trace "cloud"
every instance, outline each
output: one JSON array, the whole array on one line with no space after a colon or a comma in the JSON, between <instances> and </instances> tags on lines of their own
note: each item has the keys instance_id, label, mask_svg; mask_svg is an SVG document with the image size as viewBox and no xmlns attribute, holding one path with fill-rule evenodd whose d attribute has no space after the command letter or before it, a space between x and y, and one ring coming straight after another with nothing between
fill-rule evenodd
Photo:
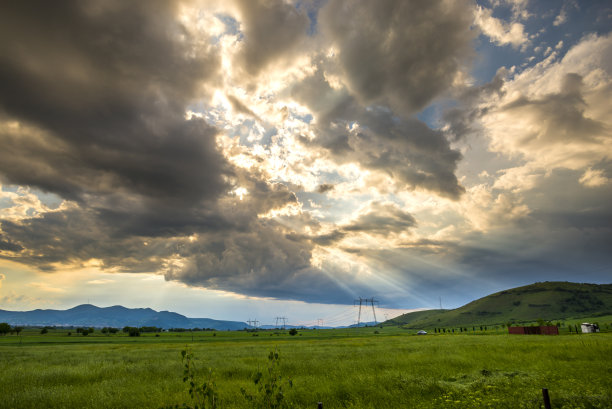
<instances>
[{"instance_id":1,"label":"cloud","mask_svg":"<svg viewBox=\"0 0 612 409\"><path fill-rule=\"evenodd\" d=\"M76 201L82 201L93 195L110 197L114 191L128 191L138 196L138 200L157 202L160 196L191 197L192 202L217 196L224 188L224 160L215 147L215 130L199 120L184 121L182 110L204 83L215 76L220 64L213 50L203 46L171 17L177 12L175 3L160 2L144 7L114 3L87 5L77 2L54 7L42 1L39 7L23 6L10 7L2 12L2 36L20 41L2 41L1 99L0 106L3 113L19 124L14 130L4 128L1 136L3 147L0 169L8 182L38 187ZM208 174L206 183L199 183L198 173Z\"/></svg>"},{"instance_id":2,"label":"cloud","mask_svg":"<svg viewBox=\"0 0 612 409\"><path fill-rule=\"evenodd\" d=\"M603 169L596 169L588 168L579 180L583 185L590 187L597 187L605 185L611 180L607 177L606 177Z\"/></svg>"},{"instance_id":3,"label":"cloud","mask_svg":"<svg viewBox=\"0 0 612 409\"><path fill-rule=\"evenodd\" d=\"M210 35L180 22L181 4L161 1L140 5L117 2L93 3L68 2L58 6L42 2L37 6L11 6L0 13L1 26L0 87L0 119L5 126L0 127L0 171L5 182L33 187L56 194L70 203L57 211L41 211L38 217L2 218L2 256L50 271L70 265L85 265L90 259L101 259L100 268L110 271L157 272L188 283L265 294L292 280L279 280L284 273L305 281L317 279L300 272L308 269L312 244L289 241L282 226L257 220L259 215L295 202L295 195L280 184L267 182L263 173L242 171L230 165L217 144L218 130L199 117L184 118L188 106L206 96L219 78L221 58ZM242 2L248 47L268 47L266 28L258 25L260 9ZM268 56L258 57L247 50L244 58L253 69L260 69L275 56L273 46ZM285 2L274 5L270 19L289 11ZM247 197L241 201L229 192L241 187L247 191ZM190 253L185 257L179 256L182 267L177 267L177 248ZM286 30L295 30L294 17L288 17ZM268 243L277 247L266 251ZM244 111L249 109L232 101Z\"/></svg>"},{"instance_id":4,"label":"cloud","mask_svg":"<svg viewBox=\"0 0 612 409\"><path fill-rule=\"evenodd\" d=\"M344 236L400 234L417 225L413 215L390 204L373 204L336 232L303 211L297 195L304 189L331 192L337 181L309 177L313 161L353 169L366 188L377 188L379 178L389 178L395 190L424 190L456 200L464 191L454 174L461 155L451 148L445 134L412 117L415 112L441 94L463 68L464 55L471 48L470 14L461 5L433 2L421 8L390 0L380 8L362 2L351 11L337 1L308 8L281 1L216 4L226 15L202 9L202 22L190 12L192 4L179 1L139 4L69 2L55 8L42 1L36 13L19 5L1 14L0 99L0 174L4 182L59 196L62 205L52 210L41 203L35 212L10 207L21 216L1 218L1 256L48 272L89 266L94 259L98 269L109 272L155 273L192 285L251 295L326 301L349 298L368 286L357 279L362 267L347 268L346 254L333 248ZM369 32L358 31L357 39L347 35L333 15L336 11L348 17L356 29L376 10ZM363 80L383 66L382 75L373 78L374 94ZM352 60L370 51L366 64L355 65ZM389 44L376 48L374 42L389 37ZM338 52L337 57L324 55L331 46ZM321 21L314 32L310 15ZM432 43L429 50L417 46L417 42ZM329 245L334 257L323 259ZM251 159L248 167L238 157Z\"/></svg>"},{"instance_id":5,"label":"cloud","mask_svg":"<svg viewBox=\"0 0 612 409\"><path fill-rule=\"evenodd\" d=\"M399 113L413 113L424 107L436 96L449 88L458 72L463 68L466 56L470 54L470 45L473 35L469 28L471 21L469 2L463 1L452 2L436 1L417 3L395 0L388 0L373 2L356 2L341 0L331 0L320 10L319 19L321 30L329 40L335 57L340 65L343 84L364 104L387 104Z\"/></svg>"},{"instance_id":6,"label":"cloud","mask_svg":"<svg viewBox=\"0 0 612 409\"><path fill-rule=\"evenodd\" d=\"M396 205L392 203L388 203L372 202L360 214L347 225L341 228L346 232L364 232L373 234L386 235L394 233L402 233L415 226L416 222L414 216L402 210Z\"/></svg>"},{"instance_id":7,"label":"cloud","mask_svg":"<svg viewBox=\"0 0 612 409\"><path fill-rule=\"evenodd\" d=\"M322 194L330 191L334 189L334 185L330 184L322 184L317 187L317 192Z\"/></svg>"},{"instance_id":8,"label":"cloud","mask_svg":"<svg viewBox=\"0 0 612 409\"><path fill-rule=\"evenodd\" d=\"M480 6L476 6L474 14L474 22L482 31L488 37L494 42L499 45L512 45L515 49L528 43L529 41L528 37L524 30L524 25L520 23L516 22L507 23L499 19L492 16L492 10Z\"/></svg>"},{"instance_id":9,"label":"cloud","mask_svg":"<svg viewBox=\"0 0 612 409\"><path fill-rule=\"evenodd\" d=\"M281 59L286 59L290 57L293 51L296 51L306 36L310 22L306 10L302 8L296 8L293 4L280 0L263 1L235 0L237 7L244 37L242 41L242 48L238 54L239 64L243 71L250 75L256 75L269 64Z\"/></svg>"},{"instance_id":10,"label":"cloud","mask_svg":"<svg viewBox=\"0 0 612 409\"><path fill-rule=\"evenodd\" d=\"M587 274L590 280L601 280L609 260L604 249L611 239L608 182L612 169L609 158L612 154L610 134L612 113L606 97L612 87L611 36L587 35L559 60L556 51L535 65L520 72L509 70L500 71L491 83L466 89L460 97L461 104L446 113L448 131L455 135L467 161L478 161L486 169L465 167L458 171L464 178L476 169L482 177L466 182L466 193L453 206L462 216L454 225L458 229L441 250L458 270L469 269L480 279L504 280L505 276L530 282L534 271L560 279L575 280L576 274ZM485 146L476 148L483 141Z\"/></svg>"},{"instance_id":11,"label":"cloud","mask_svg":"<svg viewBox=\"0 0 612 409\"><path fill-rule=\"evenodd\" d=\"M2 286L2 281L6 279L6 276L5 275L0 273L0 289Z\"/></svg>"},{"instance_id":12,"label":"cloud","mask_svg":"<svg viewBox=\"0 0 612 409\"><path fill-rule=\"evenodd\" d=\"M578 4L574 0L570 0L564 2L558 14L553 22L553 26L559 26L565 24L568 20L568 13L572 10L570 9L575 9L579 10L580 8Z\"/></svg>"},{"instance_id":13,"label":"cloud","mask_svg":"<svg viewBox=\"0 0 612 409\"><path fill-rule=\"evenodd\" d=\"M520 154L529 162L532 169L538 168L565 167L572 169L577 169L589 167L608 157L612 151L610 135L612 112L605 96L612 90L612 67L609 63L609 57L612 53L612 36L588 36L567 52L563 58L555 63L554 54L532 68L523 72L504 84L504 97L491 97L491 102L480 122L490 137L492 150L510 155Z\"/></svg>"},{"instance_id":14,"label":"cloud","mask_svg":"<svg viewBox=\"0 0 612 409\"><path fill-rule=\"evenodd\" d=\"M404 119L397 116L389 108L382 106L363 107L344 91L333 89L325 78L323 66L312 75L293 87L292 96L298 101L312 108L315 112L317 120L315 131L316 138L299 138L302 144L311 149L322 148L332 161L340 164L355 163L363 168L391 176L398 189L425 189L450 198L458 198L464 190L459 184L454 172L461 157L460 153L452 149L444 133L430 128L420 121L411 117Z\"/></svg>"}]
</instances>

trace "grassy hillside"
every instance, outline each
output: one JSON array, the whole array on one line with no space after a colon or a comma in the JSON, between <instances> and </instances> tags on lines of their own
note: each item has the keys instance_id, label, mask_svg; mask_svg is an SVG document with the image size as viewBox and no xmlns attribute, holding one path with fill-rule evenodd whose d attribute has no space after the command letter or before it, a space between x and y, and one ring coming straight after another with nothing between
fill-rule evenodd
<instances>
[{"instance_id":1,"label":"grassy hillside","mask_svg":"<svg viewBox=\"0 0 612 409\"><path fill-rule=\"evenodd\" d=\"M409 328L430 327L442 327L504 324L510 322L516 323L531 322L541 319L554 321L559 320L569 320L584 317L592 317L603 316L612 314L612 284L599 285L595 284L584 284L564 282L543 282L499 292L474 301L454 310L437 310L421 311L402 315L386 322L385 325L401 325Z\"/></svg>"}]
</instances>

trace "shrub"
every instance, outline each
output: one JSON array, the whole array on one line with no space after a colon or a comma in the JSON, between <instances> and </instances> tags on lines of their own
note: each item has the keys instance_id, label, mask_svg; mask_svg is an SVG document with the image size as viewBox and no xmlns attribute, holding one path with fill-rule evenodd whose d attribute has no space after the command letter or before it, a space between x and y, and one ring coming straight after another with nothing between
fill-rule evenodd
<instances>
[{"instance_id":1,"label":"shrub","mask_svg":"<svg viewBox=\"0 0 612 409\"><path fill-rule=\"evenodd\" d=\"M11 330L11 326L7 323L0 323L0 335L4 335L8 334Z\"/></svg>"}]
</instances>

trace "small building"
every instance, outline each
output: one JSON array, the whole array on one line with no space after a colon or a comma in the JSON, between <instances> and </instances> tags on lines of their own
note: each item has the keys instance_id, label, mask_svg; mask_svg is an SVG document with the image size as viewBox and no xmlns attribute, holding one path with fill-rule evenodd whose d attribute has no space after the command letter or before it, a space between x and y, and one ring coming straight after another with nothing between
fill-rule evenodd
<instances>
[{"instance_id":1,"label":"small building","mask_svg":"<svg viewBox=\"0 0 612 409\"><path fill-rule=\"evenodd\" d=\"M593 333L600 332L599 327L597 324L587 323L582 323L581 325L581 329L582 333Z\"/></svg>"},{"instance_id":2,"label":"small building","mask_svg":"<svg viewBox=\"0 0 612 409\"><path fill-rule=\"evenodd\" d=\"M422 330L421 330L417 332L417 335L426 335L427 333L426 331Z\"/></svg>"},{"instance_id":3,"label":"small building","mask_svg":"<svg viewBox=\"0 0 612 409\"><path fill-rule=\"evenodd\" d=\"M533 334L544 335L559 335L558 327L554 326L515 326L513 327L508 327L509 334L520 334L529 335Z\"/></svg>"}]
</instances>

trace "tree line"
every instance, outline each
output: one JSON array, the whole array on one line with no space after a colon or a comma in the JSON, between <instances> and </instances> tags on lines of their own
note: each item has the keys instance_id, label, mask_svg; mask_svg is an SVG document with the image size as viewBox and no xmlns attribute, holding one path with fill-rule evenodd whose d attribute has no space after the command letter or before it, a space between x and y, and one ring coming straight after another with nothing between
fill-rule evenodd
<instances>
[{"instance_id":1,"label":"tree line","mask_svg":"<svg viewBox=\"0 0 612 409\"><path fill-rule=\"evenodd\" d=\"M0 335L12 334L14 333L18 335L23 329L24 328L20 326L16 326L12 327L10 324L6 323L0 323Z\"/></svg>"}]
</instances>

